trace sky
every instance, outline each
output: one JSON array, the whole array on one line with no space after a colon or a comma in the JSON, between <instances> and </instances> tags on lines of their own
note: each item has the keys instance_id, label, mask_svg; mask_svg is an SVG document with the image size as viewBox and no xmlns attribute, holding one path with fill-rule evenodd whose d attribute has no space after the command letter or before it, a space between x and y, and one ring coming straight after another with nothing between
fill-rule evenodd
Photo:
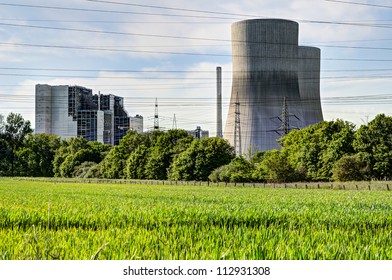
<instances>
[{"instance_id":1,"label":"sky","mask_svg":"<svg viewBox=\"0 0 392 280\"><path fill-rule=\"evenodd\" d=\"M66 85L79 85L93 89L93 93L112 94L124 97L125 108L131 116L143 115L145 129L152 128L155 104L157 98L161 128L172 129L175 125L173 121L175 115L177 128L190 130L200 126L212 136L216 135L216 66L222 67L223 85L223 127L226 120L231 90L231 24L241 20L259 18L281 18L299 22L299 44L321 48L321 98L324 120L342 119L352 122L358 126L367 123L380 113L392 115L392 4L385 0L373 1L357 0L343 1L321 0L216 0L212 1L200 0L191 1L167 0L110 0L106 1L90 0L0 0L0 114L5 116L12 112L21 114L35 126L35 84Z\"/></svg>"}]
</instances>

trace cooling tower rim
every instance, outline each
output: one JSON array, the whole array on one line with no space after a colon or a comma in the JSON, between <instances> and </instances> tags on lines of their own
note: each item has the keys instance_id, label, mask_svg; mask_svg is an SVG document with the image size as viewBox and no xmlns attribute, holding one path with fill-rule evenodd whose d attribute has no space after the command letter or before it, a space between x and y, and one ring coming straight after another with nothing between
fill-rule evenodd
<instances>
[{"instance_id":1,"label":"cooling tower rim","mask_svg":"<svg viewBox=\"0 0 392 280\"><path fill-rule=\"evenodd\" d=\"M240 24L261 23L271 23L276 22L281 23L294 24L299 25L298 22L291 20L279 18L260 18L258 19L249 19L236 22L231 25L235 25Z\"/></svg>"},{"instance_id":2,"label":"cooling tower rim","mask_svg":"<svg viewBox=\"0 0 392 280\"><path fill-rule=\"evenodd\" d=\"M321 48L312 46L308 46L300 45L297 47L304 50L308 50L311 51L311 50L320 52L321 50Z\"/></svg>"}]
</instances>

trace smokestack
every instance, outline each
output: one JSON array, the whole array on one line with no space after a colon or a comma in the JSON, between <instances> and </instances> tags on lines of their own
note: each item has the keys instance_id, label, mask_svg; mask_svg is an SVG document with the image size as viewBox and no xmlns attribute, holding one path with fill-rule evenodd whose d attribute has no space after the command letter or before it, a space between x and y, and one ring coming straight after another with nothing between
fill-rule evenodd
<instances>
[{"instance_id":1,"label":"smokestack","mask_svg":"<svg viewBox=\"0 0 392 280\"><path fill-rule=\"evenodd\" d=\"M220 138L223 138L222 123L222 69L221 67L217 67L216 69L217 79L217 121L216 136Z\"/></svg>"}]
</instances>

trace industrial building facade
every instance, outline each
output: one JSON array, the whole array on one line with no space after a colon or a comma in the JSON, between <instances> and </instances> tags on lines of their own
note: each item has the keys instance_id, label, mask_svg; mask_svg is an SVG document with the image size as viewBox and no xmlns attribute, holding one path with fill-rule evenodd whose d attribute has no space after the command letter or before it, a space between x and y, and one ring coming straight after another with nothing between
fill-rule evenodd
<instances>
[{"instance_id":1,"label":"industrial building facade","mask_svg":"<svg viewBox=\"0 0 392 280\"><path fill-rule=\"evenodd\" d=\"M304 127L319 122L323 120L320 98L320 49L312 47L303 47L298 45L298 23L292 21L277 19L257 19L238 22L232 25L233 72L232 89L229 111L224 133L224 137L234 146L239 154L261 150L268 150L279 148L276 140L284 134L284 130ZM284 121L281 116L283 112L287 113ZM285 120L288 127L281 128Z\"/></svg>"},{"instance_id":2,"label":"industrial building facade","mask_svg":"<svg viewBox=\"0 0 392 280\"><path fill-rule=\"evenodd\" d=\"M107 144L118 145L121 139L130 128L130 118L124 108L123 98L110 94L106 95L98 94L93 95L92 90L84 87L63 85L59 86L55 86L36 84L35 101L35 133L44 133L57 135L65 139L81 136L90 141L96 141ZM139 115L138 121L138 131L143 129L143 118Z\"/></svg>"},{"instance_id":3,"label":"industrial building facade","mask_svg":"<svg viewBox=\"0 0 392 280\"><path fill-rule=\"evenodd\" d=\"M209 138L209 132L208 130L204 130L199 126L197 126L195 130L187 130L188 134L194 137L194 139L199 139Z\"/></svg>"}]
</instances>

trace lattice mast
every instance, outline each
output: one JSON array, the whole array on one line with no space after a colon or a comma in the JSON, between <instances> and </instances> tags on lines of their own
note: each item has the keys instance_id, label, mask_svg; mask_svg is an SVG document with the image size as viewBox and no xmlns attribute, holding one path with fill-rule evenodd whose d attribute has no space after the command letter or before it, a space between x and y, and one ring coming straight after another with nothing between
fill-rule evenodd
<instances>
[{"instance_id":1,"label":"lattice mast","mask_svg":"<svg viewBox=\"0 0 392 280\"><path fill-rule=\"evenodd\" d=\"M287 135L290 131L290 125L289 118L290 116L288 111L288 107L286 97L285 95L284 99L282 112L281 119L282 123L281 127L282 131L282 136L283 136Z\"/></svg>"},{"instance_id":2,"label":"lattice mast","mask_svg":"<svg viewBox=\"0 0 392 280\"><path fill-rule=\"evenodd\" d=\"M217 67L216 69L217 81L217 129L216 127L217 132L216 136L220 138L223 138L222 121L222 69L221 67Z\"/></svg>"},{"instance_id":3,"label":"lattice mast","mask_svg":"<svg viewBox=\"0 0 392 280\"><path fill-rule=\"evenodd\" d=\"M237 155L241 155L242 154L241 135L241 131L240 112L240 104L238 96L238 92L237 91L235 106L235 115L234 134L234 144L235 152Z\"/></svg>"},{"instance_id":4,"label":"lattice mast","mask_svg":"<svg viewBox=\"0 0 392 280\"><path fill-rule=\"evenodd\" d=\"M159 128L159 122L158 107L158 102L156 97L155 106L154 121L154 125L153 129L155 130L159 130L160 126Z\"/></svg>"},{"instance_id":5,"label":"lattice mast","mask_svg":"<svg viewBox=\"0 0 392 280\"><path fill-rule=\"evenodd\" d=\"M159 122L158 107L158 100L159 99L155 98L155 106L154 121L154 130L158 130L159 128Z\"/></svg>"},{"instance_id":6,"label":"lattice mast","mask_svg":"<svg viewBox=\"0 0 392 280\"><path fill-rule=\"evenodd\" d=\"M300 120L296 115L292 114L289 113L289 111L286 97L285 95L283 102L282 114L280 116L276 117L281 123L280 127L274 130L268 131L270 132L274 132L283 137L284 136L290 133L290 131L294 129L298 129L298 127L294 127L290 126L290 117L294 117L298 120Z\"/></svg>"}]
</instances>

